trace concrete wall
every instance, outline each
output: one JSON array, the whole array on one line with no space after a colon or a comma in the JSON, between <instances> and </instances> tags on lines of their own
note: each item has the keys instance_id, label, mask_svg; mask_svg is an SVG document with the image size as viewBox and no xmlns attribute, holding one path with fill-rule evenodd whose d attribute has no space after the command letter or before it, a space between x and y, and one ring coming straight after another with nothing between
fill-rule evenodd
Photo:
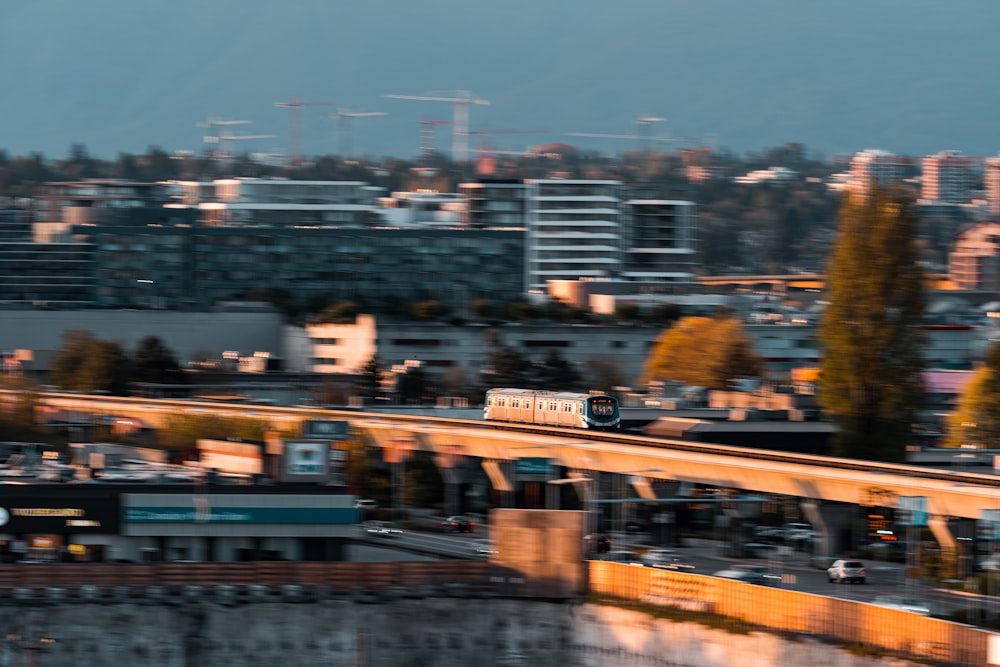
<instances>
[{"instance_id":1,"label":"concrete wall","mask_svg":"<svg viewBox=\"0 0 1000 667\"><path fill-rule=\"evenodd\" d=\"M301 667L321 665L384 667L526 666L593 667L637 666L652 667L707 667L808 665L812 667L903 667L907 662L863 657L814 641L796 641L765 634L733 634L688 623L676 623L617 608L503 599L434 598L368 605L349 601L291 604L265 603L226 607L202 602L167 607L124 604L0 608L0 622L8 638L0 640L0 666L38 663L47 667L78 667L82 665L128 665L132 667L272 667ZM56 638L41 655L28 653L41 636ZM22 642L11 641L11 634L20 634Z\"/></svg>"}]
</instances>

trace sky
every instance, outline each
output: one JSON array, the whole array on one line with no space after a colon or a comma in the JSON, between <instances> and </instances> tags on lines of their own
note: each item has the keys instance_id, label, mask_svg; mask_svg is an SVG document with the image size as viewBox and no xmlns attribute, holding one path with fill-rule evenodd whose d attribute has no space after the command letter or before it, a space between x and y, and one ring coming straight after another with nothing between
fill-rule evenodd
<instances>
[{"instance_id":1,"label":"sky","mask_svg":"<svg viewBox=\"0 0 1000 667\"><path fill-rule=\"evenodd\" d=\"M453 103L386 98L388 94L453 97L463 90L490 104L469 105L471 147L514 150L557 141L613 155L638 146L637 139L578 137L575 133L637 135L640 116L665 118L649 125L651 134L688 140L663 146L707 144L744 155L799 141L819 158L877 148L908 156L954 149L968 155L998 155L1000 91L993 43L1000 10L997 0L842 0L617 0L471 2L467 0L369 0L290 0L280 3L230 0L3 0L0 11L0 118L4 119L0 148L11 155L67 156L73 144L82 144L92 156L107 159L156 147L169 151L203 151L214 128L198 127L210 119L250 121L223 129L235 134L274 136L230 142L236 151L288 152L290 142L307 155L336 154L347 144L357 156L414 158L419 154L421 121L453 119ZM452 124L434 125L436 149L451 152ZM345 135L331 111L386 113L352 120ZM312 103L293 112L274 104L294 98Z\"/></svg>"}]
</instances>

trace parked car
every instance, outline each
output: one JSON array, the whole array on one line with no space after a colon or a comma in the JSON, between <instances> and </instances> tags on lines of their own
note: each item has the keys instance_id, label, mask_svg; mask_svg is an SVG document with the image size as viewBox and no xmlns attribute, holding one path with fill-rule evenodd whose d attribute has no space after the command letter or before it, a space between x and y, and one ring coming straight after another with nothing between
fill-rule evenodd
<instances>
[{"instance_id":1,"label":"parked car","mask_svg":"<svg viewBox=\"0 0 1000 667\"><path fill-rule=\"evenodd\" d=\"M886 595L874 597L873 604L880 606L923 615L931 615L932 611L930 605L914 598L910 598L896 595Z\"/></svg>"},{"instance_id":2,"label":"parked car","mask_svg":"<svg viewBox=\"0 0 1000 667\"><path fill-rule=\"evenodd\" d=\"M606 553L610 551L611 547L611 541L607 536L601 533L589 534L584 537L584 541L587 553L594 554Z\"/></svg>"},{"instance_id":3,"label":"parked car","mask_svg":"<svg viewBox=\"0 0 1000 667\"><path fill-rule=\"evenodd\" d=\"M475 529L475 522L469 518L464 516L457 515L448 517L441 522L441 526L445 532L457 532L472 533Z\"/></svg>"},{"instance_id":4,"label":"parked car","mask_svg":"<svg viewBox=\"0 0 1000 667\"><path fill-rule=\"evenodd\" d=\"M832 583L850 583L854 582L862 584L866 584L866 571L862 562L856 560L838 559L827 569L828 581Z\"/></svg>"},{"instance_id":5,"label":"parked car","mask_svg":"<svg viewBox=\"0 0 1000 667\"><path fill-rule=\"evenodd\" d=\"M737 564L728 568L714 572L713 576L721 577L753 584L765 584L767 580L766 575L767 569L761 566Z\"/></svg>"},{"instance_id":6,"label":"parked car","mask_svg":"<svg viewBox=\"0 0 1000 667\"><path fill-rule=\"evenodd\" d=\"M650 567L682 571L695 569L695 565L687 562L678 554L674 551L669 549L651 549L639 555L639 559L645 566Z\"/></svg>"},{"instance_id":7,"label":"parked car","mask_svg":"<svg viewBox=\"0 0 1000 667\"><path fill-rule=\"evenodd\" d=\"M394 537L402 534L404 532L397 525L392 522L384 521L367 521L362 524L369 536L386 537Z\"/></svg>"},{"instance_id":8,"label":"parked car","mask_svg":"<svg viewBox=\"0 0 1000 667\"><path fill-rule=\"evenodd\" d=\"M357 509L365 510L378 509L378 504L374 500L368 499L356 499L354 502L354 508Z\"/></svg>"}]
</instances>

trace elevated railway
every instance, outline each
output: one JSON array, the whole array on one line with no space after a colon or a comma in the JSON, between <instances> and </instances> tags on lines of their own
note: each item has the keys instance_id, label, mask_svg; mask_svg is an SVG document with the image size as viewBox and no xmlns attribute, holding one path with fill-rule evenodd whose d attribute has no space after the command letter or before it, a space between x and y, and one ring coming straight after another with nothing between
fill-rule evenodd
<instances>
[{"instance_id":1,"label":"elevated railway","mask_svg":"<svg viewBox=\"0 0 1000 667\"><path fill-rule=\"evenodd\" d=\"M503 464L523 458L546 458L554 465L574 470L613 473L654 480L670 480L834 502L869 504L872 498L879 498L881 503L903 497L918 496L926 498L926 512L939 517L982 518L985 512L1000 510L1000 477L990 474L748 448L626 434L487 422L482 420L367 412L350 410L268 406L205 401L171 400L42 392L37 395L39 404L63 414L129 416L155 429L167 426L170 415L181 413L252 417L269 421L275 428L288 429L307 420L346 420L352 432L379 447L426 451L446 457L474 457L481 460L495 487L509 484L509 473ZM12 392L1 391L0 401L10 401Z\"/></svg>"}]
</instances>

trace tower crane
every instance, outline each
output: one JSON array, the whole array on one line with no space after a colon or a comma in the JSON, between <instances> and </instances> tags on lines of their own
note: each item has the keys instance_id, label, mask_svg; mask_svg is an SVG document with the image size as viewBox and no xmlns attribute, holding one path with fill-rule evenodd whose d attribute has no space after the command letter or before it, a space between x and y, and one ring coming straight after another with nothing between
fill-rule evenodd
<instances>
[{"instance_id":1,"label":"tower crane","mask_svg":"<svg viewBox=\"0 0 1000 667\"><path fill-rule=\"evenodd\" d=\"M338 122L339 148L341 156L346 159L349 155L351 151L351 143L352 123L354 118L384 116L388 114L385 112L353 112L345 108L338 108L337 112L324 112L325 115L332 118Z\"/></svg>"},{"instance_id":2,"label":"tower crane","mask_svg":"<svg viewBox=\"0 0 1000 667\"><path fill-rule=\"evenodd\" d=\"M275 135L242 135L232 134L227 128L237 125L250 124L250 120L229 120L210 117L205 121L197 122L198 127L214 128L211 134L204 136L204 142L218 146L212 151L217 159L223 159L230 156L231 152L227 147L227 143L239 140L250 140L274 138Z\"/></svg>"},{"instance_id":3,"label":"tower crane","mask_svg":"<svg viewBox=\"0 0 1000 667\"><path fill-rule=\"evenodd\" d=\"M644 115L637 118L635 122L637 130L635 134L579 133L568 133L569 136L616 139L636 140L640 151L648 150L649 143L691 142L695 140L688 138L678 138L666 136L651 136L651 127L653 123L662 122L667 119L659 117Z\"/></svg>"},{"instance_id":4,"label":"tower crane","mask_svg":"<svg viewBox=\"0 0 1000 667\"><path fill-rule=\"evenodd\" d=\"M274 102L274 106L289 109L288 152L288 163L293 164L298 162L300 158L301 134L302 123L301 118L302 108L306 106L336 106L336 103L324 102L311 102L303 101L296 97L291 97L285 101Z\"/></svg>"},{"instance_id":5,"label":"tower crane","mask_svg":"<svg viewBox=\"0 0 1000 667\"><path fill-rule=\"evenodd\" d=\"M454 108L453 115L453 160L463 162L468 160L468 149L469 105L490 105L488 100L476 98L469 91L455 91L453 95L427 95L423 96L387 94L383 97L395 99L406 99L410 100L448 102L453 104Z\"/></svg>"},{"instance_id":6,"label":"tower crane","mask_svg":"<svg viewBox=\"0 0 1000 667\"><path fill-rule=\"evenodd\" d=\"M424 159L428 159L435 150L434 139L434 125L452 124L449 120L420 120L420 157Z\"/></svg>"}]
</instances>

